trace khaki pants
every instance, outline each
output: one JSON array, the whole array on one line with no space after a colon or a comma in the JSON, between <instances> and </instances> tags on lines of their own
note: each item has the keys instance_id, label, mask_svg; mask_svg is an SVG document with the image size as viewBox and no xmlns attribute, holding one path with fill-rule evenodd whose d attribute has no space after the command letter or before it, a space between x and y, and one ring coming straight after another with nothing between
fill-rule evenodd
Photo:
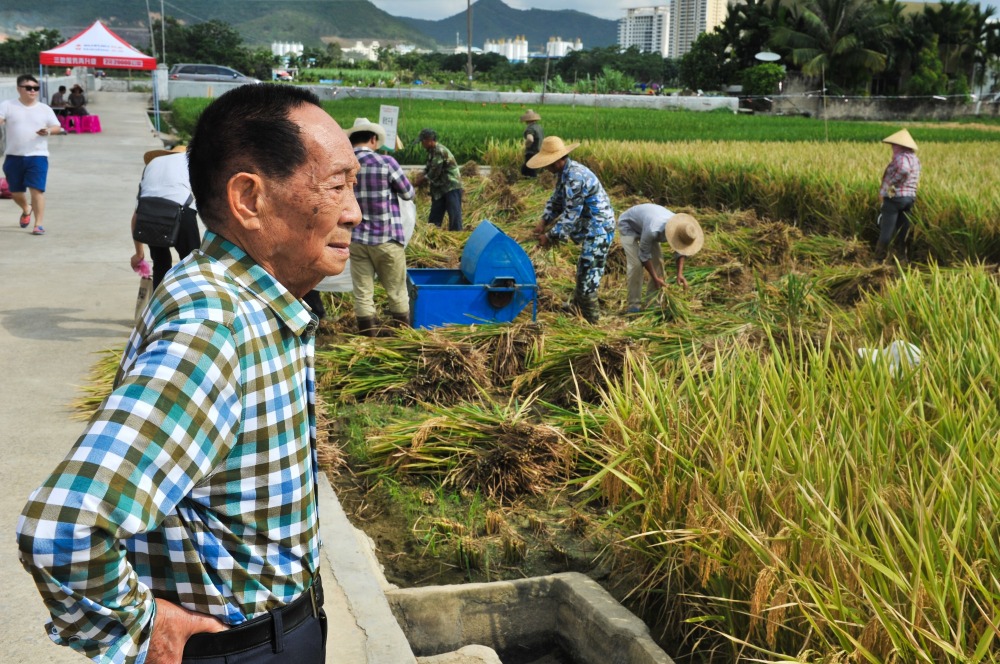
<instances>
[{"instance_id":1,"label":"khaki pants","mask_svg":"<svg viewBox=\"0 0 1000 664\"><path fill-rule=\"evenodd\" d=\"M374 279L376 275L386 291L388 298L388 308L391 314L405 314L409 313L409 302L406 279L405 247L394 241L377 245L367 245L354 243L350 244L351 271L354 299L354 310L357 317L372 317L376 315L374 300Z\"/></svg>"},{"instance_id":2,"label":"khaki pants","mask_svg":"<svg viewBox=\"0 0 1000 664\"><path fill-rule=\"evenodd\" d=\"M627 296L629 309L642 307L642 287L646 273L639 258L639 236L629 235L619 235L626 256ZM653 269L659 276L663 277L662 251L659 243L654 243L651 259ZM646 278L647 296L656 289L651 279Z\"/></svg>"}]
</instances>

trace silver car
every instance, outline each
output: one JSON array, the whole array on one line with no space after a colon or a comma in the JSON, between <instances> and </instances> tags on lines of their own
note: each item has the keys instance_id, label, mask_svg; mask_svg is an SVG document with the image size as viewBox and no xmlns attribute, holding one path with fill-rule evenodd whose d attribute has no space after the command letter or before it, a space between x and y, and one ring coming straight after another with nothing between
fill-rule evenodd
<instances>
[{"instance_id":1,"label":"silver car","mask_svg":"<svg viewBox=\"0 0 1000 664\"><path fill-rule=\"evenodd\" d=\"M250 77L228 67L209 64L196 64L180 63L172 66L168 75L170 80L251 83L261 83L258 79Z\"/></svg>"}]
</instances>

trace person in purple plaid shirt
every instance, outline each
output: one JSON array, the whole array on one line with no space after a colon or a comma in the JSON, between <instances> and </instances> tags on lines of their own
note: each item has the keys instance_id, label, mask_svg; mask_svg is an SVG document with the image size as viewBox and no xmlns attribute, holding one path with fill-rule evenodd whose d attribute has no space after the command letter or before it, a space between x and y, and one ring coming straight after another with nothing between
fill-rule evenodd
<instances>
[{"instance_id":1,"label":"person in purple plaid shirt","mask_svg":"<svg viewBox=\"0 0 1000 664\"><path fill-rule=\"evenodd\" d=\"M914 205L921 172L921 164L916 154L917 146L912 137L905 128L881 141L892 146L893 156L883 175L879 196L881 205L880 224L880 234L876 249L876 261L882 261L887 257L889 245L895 235L895 244L905 261L910 223L908 214Z\"/></svg>"},{"instance_id":2,"label":"person in purple plaid shirt","mask_svg":"<svg viewBox=\"0 0 1000 664\"><path fill-rule=\"evenodd\" d=\"M386 291L390 316L397 325L410 326L409 300L407 291L404 231L397 197L407 200L414 199L414 190L395 158L375 152L384 145L386 133L383 127L364 118L358 118L347 132L360 166L355 193L362 211L363 221L354 228L350 247L354 308L360 334L368 336L379 336L385 333L379 325L374 300L374 281L376 274Z\"/></svg>"}]
</instances>

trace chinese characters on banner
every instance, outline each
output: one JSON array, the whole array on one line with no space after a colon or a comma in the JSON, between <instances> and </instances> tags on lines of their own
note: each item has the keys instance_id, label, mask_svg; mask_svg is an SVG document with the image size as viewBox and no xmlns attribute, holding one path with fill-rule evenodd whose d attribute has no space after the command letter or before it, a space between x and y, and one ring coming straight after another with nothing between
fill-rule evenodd
<instances>
[{"instance_id":1,"label":"chinese characters on banner","mask_svg":"<svg viewBox=\"0 0 1000 664\"><path fill-rule=\"evenodd\" d=\"M393 151L402 146L398 144L397 132L399 113L399 107L395 106L381 105L379 124L385 129L386 133L384 148L389 151Z\"/></svg>"}]
</instances>

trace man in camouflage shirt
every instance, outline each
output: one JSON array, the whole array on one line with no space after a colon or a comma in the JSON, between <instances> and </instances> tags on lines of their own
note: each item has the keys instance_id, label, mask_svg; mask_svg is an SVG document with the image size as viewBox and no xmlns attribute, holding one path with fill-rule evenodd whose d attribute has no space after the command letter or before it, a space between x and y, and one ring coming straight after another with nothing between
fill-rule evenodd
<instances>
[{"instance_id":1,"label":"man in camouflage shirt","mask_svg":"<svg viewBox=\"0 0 1000 664\"><path fill-rule=\"evenodd\" d=\"M202 113L188 149L190 180L206 230L204 241L163 279L127 344L113 388L66 457L30 497L17 526L21 562L32 575L52 618L46 627L50 639L103 663L223 662L238 652L241 664L323 664L326 634L319 580L319 528L316 499L314 336L318 323L301 299L325 277L341 273L348 259L352 228L362 220L353 187L359 166L346 135L305 88L267 84L241 86L219 97Z\"/></svg>"},{"instance_id":2,"label":"man in camouflage shirt","mask_svg":"<svg viewBox=\"0 0 1000 664\"><path fill-rule=\"evenodd\" d=\"M428 222L440 227L447 211L449 222L448 229L454 231L462 230L462 179L456 159L448 148L437 142L437 134L433 129L425 128L419 133L419 140L428 154L427 162L424 171L415 176L413 184L420 186L426 182L429 186L429 191L432 201Z\"/></svg>"},{"instance_id":3,"label":"man in camouflage shirt","mask_svg":"<svg viewBox=\"0 0 1000 664\"><path fill-rule=\"evenodd\" d=\"M570 240L581 245L581 253L577 264L576 285L572 302L588 322L595 323L599 321L600 309L597 291L604 273L615 230L614 212L609 198L595 174L582 164L570 159L567 155L580 144L565 145L561 138L554 136L544 139L539 153L526 163L529 168L544 168L557 176L554 192L547 203L540 222L536 225L535 233L541 246L545 247L551 242Z\"/></svg>"}]
</instances>

